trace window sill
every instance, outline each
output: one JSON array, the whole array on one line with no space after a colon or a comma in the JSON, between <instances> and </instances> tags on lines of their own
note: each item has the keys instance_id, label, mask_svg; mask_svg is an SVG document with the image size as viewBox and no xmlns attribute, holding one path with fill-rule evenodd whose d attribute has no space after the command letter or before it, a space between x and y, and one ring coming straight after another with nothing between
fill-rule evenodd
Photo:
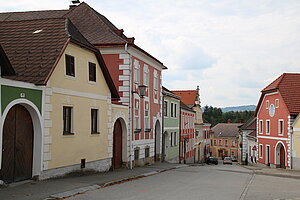
<instances>
[{"instance_id":1,"label":"window sill","mask_svg":"<svg viewBox=\"0 0 300 200\"><path fill-rule=\"evenodd\" d=\"M91 132L91 135L99 135L101 133L99 132Z\"/></svg>"},{"instance_id":2,"label":"window sill","mask_svg":"<svg viewBox=\"0 0 300 200\"><path fill-rule=\"evenodd\" d=\"M136 129L135 128L134 133L140 133L141 131L141 129Z\"/></svg>"},{"instance_id":3,"label":"window sill","mask_svg":"<svg viewBox=\"0 0 300 200\"><path fill-rule=\"evenodd\" d=\"M147 132L151 132L152 129L151 128L147 128L143 131Z\"/></svg>"},{"instance_id":4,"label":"window sill","mask_svg":"<svg viewBox=\"0 0 300 200\"><path fill-rule=\"evenodd\" d=\"M72 80L76 80L75 74L74 76L65 74L65 77L68 79Z\"/></svg>"},{"instance_id":5,"label":"window sill","mask_svg":"<svg viewBox=\"0 0 300 200\"><path fill-rule=\"evenodd\" d=\"M94 85L98 82L95 81L92 81L88 80L88 83Z\"/></svg>"},{"instance_id":6,"label":"window sill","mask_svg":"<svg viewBox=\"0 0 300 200\"><path fill-rule=\"evenodd\" d=\"M65 132L63 132L63 136L71 136L75 135L75 133Z\"/></svg>"}]
</instances>

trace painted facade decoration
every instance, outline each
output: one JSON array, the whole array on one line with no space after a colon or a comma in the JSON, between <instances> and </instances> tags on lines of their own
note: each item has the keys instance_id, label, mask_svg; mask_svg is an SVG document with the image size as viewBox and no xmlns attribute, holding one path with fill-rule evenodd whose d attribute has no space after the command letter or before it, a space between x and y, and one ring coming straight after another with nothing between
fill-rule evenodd
<instances>
[{"instance_id":1,"label":"painted facade decoration","mask_svg":"<svg viewBox=\"0 0 300 200\"><path fill-rule=\"evenodd\" d=\"M222 159L225 157L234 157L238 159L238 147L239 127L243 124L237 123L219 123L212 128L211 146L211 150L212 156Z\"/></svg>"},{"instance_id":2,"label":"painted facade decoration","mask_svg":"<svg viewBox=\"0 0 300 200\"><path fill-rule=\"evenodd\" d=\"M167 88L163 87L163 138L162 147L163 145L162 155L163 161L171 162L174 163L178 163L179 161L179 149L180 131L179 127L180 119L180 97L176 95L169 90Z\"/></svg>"},{"instance_id":3,"label":"painted facade decoration","mask_svg":"<svg viewBox=\"0 0 300 200\"><path fill-rule=\"evenodd\" d=\"M182 102L181 101L180 108L180 141L179 158L180 163L194 163L195 161L195 152L194 148L195 138L195 111L190 108Z\"/></svg>"},{"instance_id":4,"label":"painted facade decoration","mask_svg":"<svg viewBox=\"0 0 300 200\"><path fill-rule=\"evenodd\" d=\"M240 153L238 157L239 158L239 162L243 164L254 164L256 163L258 158L257 149L258 149L256 133L256 126L257 124L256 117L252 117L244 124L240 127L240 133L239 138L240 136L239 143L240 143L239 148L239 153Z\"/></svg>"},{"instance_id":5,"label":"painted facade decoration","mask_svg":"<svg viewBox=\"0 0 300 200\"><path fill-rule=\"evenodd\" d=\"M292 125L296 117L300 111L300 94L298 90L300 86L300 74L292 73L284 73L265 88L263 90L255 113L257 118L257 128L258 150L258 162L264 165L268 165L272 167L288 168L292 168Z\"/></svg>"},{"instance_id":6,"label":"painted facade decoration","mask_svg":"<svg viewBox=\"0 0 300 200\"><path fill-rule=\"evenodd\" d=\"M16 155L15 146L8 154L4 153L0 154L2 162L1 169L1 178L6 182L12 182L35 177L42 179L63 175L74 170L84 170L107 171L112 167L113 161L114 132L121 138L122 146L127 146L127 136L128 110L127 106L112 103L112 99L118 99L119 95L98 49L91 44L84 38L71 21L65 18L58 18L54 19L40 19L21 21L2 22L0 26L0 42L16 74L9 77L4 76L1 80L1 123L1 149L6 149L10 142L19 139L24 148L22 160L26 160L26 164L10 160L11 155ZM13 167L24 169L24 174L17 174L6 167L11 162L18 163ZM8 131L12 130L10 127L15 127L14 134L16 138L8 137ZM16 127L9 121L25 121ZM126 160L128 155L126 151L122 154L117 155ZM18 43L13 42L15 37L21 38ZM120 127L114 129L113 124L119 123ZM26 131L19 132L26 127Z\"/></svg>"}]
</instances>

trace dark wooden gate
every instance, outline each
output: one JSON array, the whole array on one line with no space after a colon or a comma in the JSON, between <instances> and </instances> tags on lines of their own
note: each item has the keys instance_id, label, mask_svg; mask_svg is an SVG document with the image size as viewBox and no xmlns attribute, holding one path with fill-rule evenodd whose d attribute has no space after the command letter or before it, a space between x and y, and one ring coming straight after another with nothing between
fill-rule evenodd
<instances>
[{"instance_id":1,"label":"dark wooden gate","mask_svg":"<svg viewBox=\"0 0 300 200\"><path fill-rule=\"evenodd\" d=\"M0 171L0 178L7 183L29 179L32 177L33 150L33 127L32 120L30 114L24 106L18 105L12 107L8 113L4 123L3 132L2 160L2 167Z\"/></svg>"},{"instance_id":2,"label":"dark wooden gate","mask_svg":"<svg viewBox=\"0 0 300 200\"><path fill-rule=\"evenodd\" d=\"M117 169L122 167L122 130L121 121L118 119L115 123L114 127L113 136L113 168Z\"/></svg>"},{"instance_id":3,"label":"dark wooden gate","mask_svg":"<svg viewBox=\"0 0 300 200\"><path fill-rule=\"evenodd\" d=\"M281 145L280 152L280 168L285 168L285 153L283 145Z\"/></svg>"}]
</instances>

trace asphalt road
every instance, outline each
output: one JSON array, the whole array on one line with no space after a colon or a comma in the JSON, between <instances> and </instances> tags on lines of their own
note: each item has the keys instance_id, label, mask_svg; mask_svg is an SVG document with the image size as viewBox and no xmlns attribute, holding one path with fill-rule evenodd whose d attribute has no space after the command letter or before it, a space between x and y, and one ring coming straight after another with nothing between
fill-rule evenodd
<instances>
[{"instance_id":1,"label":"asphalt road","mask_svg":"<svg viewBox=\"0 0 300 200\"><path fill-rule=\"evenodd\" d=\"M92 200L96 199L115 200L121 199L124 200L159 200L161 199L166 200L170 199L175 200L187 200L204 199L202 200L215 199L229 200L240 199L254 200L263 199L296 199L300 197L300 179L285 178L261 175L254 175L251 170L246 169L237 165L228 165L218 164L220 165L191 166L168 171L151 176L99 189L82 194L77 195L67 200L84 200L88 199Z\"/></svg>"}]
</instances>

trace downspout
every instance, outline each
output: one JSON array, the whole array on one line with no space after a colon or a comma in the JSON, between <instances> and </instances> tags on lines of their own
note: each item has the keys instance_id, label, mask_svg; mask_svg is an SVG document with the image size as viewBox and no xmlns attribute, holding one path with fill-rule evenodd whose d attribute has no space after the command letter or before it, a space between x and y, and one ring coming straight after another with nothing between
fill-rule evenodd
<instances>
[{"instance_id":1,"label":"downspout","mask_svg":"<svg viewBox=\"0 0 300 200\"><path fill-rule=\"evenodd\" d=\"M132 61L130 53L128 51L128 43L126 43L125 46L125 52L129 54L129 112L128 110L129 114L129 148L130 152L129 155L130 169L133 169L132 162L132 90L131 92L132 86Z\"/></svg>"},{"instance_id":2,"label":"downspout","mask_svg":"<svg viewBox=\"0 0 300 200\"><path fill-rule=\"evenodd\" d=\"M164 127L164 95L161 87L161 91L163 95L162 96L162 113L161 111L162 115L162 162L166 161L165 160L165 142Z\"/></svg>"}]
</instances>

